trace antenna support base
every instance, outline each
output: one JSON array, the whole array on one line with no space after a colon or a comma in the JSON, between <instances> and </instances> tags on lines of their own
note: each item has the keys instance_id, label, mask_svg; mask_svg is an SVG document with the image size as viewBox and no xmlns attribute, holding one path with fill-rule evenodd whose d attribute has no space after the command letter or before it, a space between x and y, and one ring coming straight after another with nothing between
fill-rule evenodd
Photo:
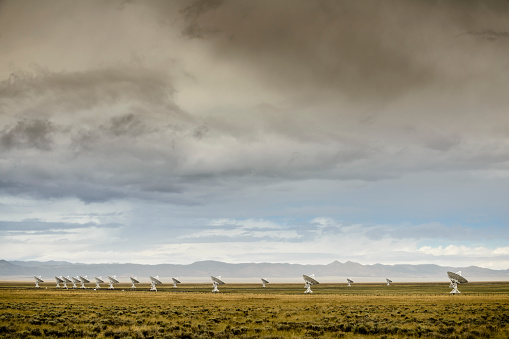
<instances>
[{"instance_id":1,"label":"antenna support base","mask_svg":"<svg viewBox=\"0 0 509 339\"><path fill-rule=\"evenodd\" d=\"M303 293L307 294L311 294L314 292L311 289L311 284L308 282L306 282L305 285L306 291Z\"/></svg>"},{"instance_id":2,"label":"antenna support base","mask_svg":"<svg viewBox=\"0 0 509 339\"><path fill-rule=\"evenodd\" d=\"M212 293L219 293L218 287L218 283L214 281L213 284L213 288Z\"/></svg>"}]
</instances>

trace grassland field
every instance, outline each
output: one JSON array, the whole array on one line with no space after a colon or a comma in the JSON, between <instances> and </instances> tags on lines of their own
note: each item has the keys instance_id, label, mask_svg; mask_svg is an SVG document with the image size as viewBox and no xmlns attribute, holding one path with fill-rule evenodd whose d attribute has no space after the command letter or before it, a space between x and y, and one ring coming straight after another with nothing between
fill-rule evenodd
<instances>
[{"instance_id":1,"label":"grassland field","mask_svg":"<svg viewBox=\"0 0 509 339\"><path fill-rule=\"evenodd\" d=\"M449 283L394 283L389 286L379 283L356 283L349 287L344 284L322 284L313 286L314 295L304 295L304 284L269 284L265 289L259 284L230 284L219 286L220 293L212 294L212 284L181 284L177 289L169 285L158 285L158 292L149 292L149 284L138 284L136 290L130 290L130 284L118 284L113 291L103 288L94 291L92 283L88 289L56 289L54 283L41 283L39 289L34 288L34 283L20 282L0 282L0 338L253 338L468 338L509 338L509 282L468 283L459 285L460 295L450 295Z\"/></svg>"}]
</instances>

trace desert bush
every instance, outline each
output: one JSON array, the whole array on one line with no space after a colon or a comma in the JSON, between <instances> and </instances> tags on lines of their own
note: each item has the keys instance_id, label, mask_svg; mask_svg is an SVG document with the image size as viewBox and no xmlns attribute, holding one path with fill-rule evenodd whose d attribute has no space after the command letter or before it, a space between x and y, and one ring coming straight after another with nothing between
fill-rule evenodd
<instances>
[{"instance_id":1,"label":"desert bush","mask_svg":"<svg viewBox=\"0 0 509 339\"><path fill-rule=\"evenodd\" d=\"M38 318L31 318L28 320L28 324L29 323L33 325L38 325L42 324L42 321Z\"/></svg>"},{"instance_id":2,"label":"desert bush","mask_svg":"<svg viewBox=\"0 0 509 339\"><path fill-rule=\"evenodd\" d=\"M4 325L0 326L0 334L4 334L13 333L17 331L15 327L11 326Z\"/></svg>"}]
</instances>

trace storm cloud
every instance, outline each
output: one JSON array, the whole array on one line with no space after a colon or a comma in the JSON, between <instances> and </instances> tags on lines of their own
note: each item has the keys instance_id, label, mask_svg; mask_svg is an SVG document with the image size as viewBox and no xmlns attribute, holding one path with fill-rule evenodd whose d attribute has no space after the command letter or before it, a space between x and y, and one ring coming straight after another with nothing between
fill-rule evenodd
<instances>
[{"instance_id":1,"label":"storm cloud","mask_svg":"<svg viewBox=\"0 0 509 339\"><path fill-rule=\"evenodd\" d=\"M91 1L75 3L55 0L41 2L2 1L0 7L0 188L2 224L22 225L23 220L38 220L38 231L53 223L75 222L84 229L104 230L119 258L135 247L144 258L130 257L129 261L165 261L179 253L179 260L239 258L244 244L256 253L256 243L265 248L255 260L290 261L292 256L314 262L346 258L346 249L334 248L332 238L361 239L375 249L373 253L358 253L357 260L370 264L379 254L395 264L403 252L407 258L438 263L447 246L483 249L483 259L505 253L494 234L508 225L507 199L509 159L509 101L508 24L509 3L497 1L315 1L303 0L281 1L186 0L176 1ZM237 250L210 258L210 248L225 242ZM11 229L0 238L2 244L15 235L36 242L37 234L14 235ZM5 259L17 259L25 240L14 250L0 252ZM30 257L67 260L47 252ZM316 220L330 220L337 226L318 226ZM324 251L314 251L311 243L323 244ZM100 260L98 249L90 260ZM68 254L80 262L80 253ZM357 229L336 225L361 225ZM78 245L79 236L68 239Z\"/></svg>"}]
</instances>

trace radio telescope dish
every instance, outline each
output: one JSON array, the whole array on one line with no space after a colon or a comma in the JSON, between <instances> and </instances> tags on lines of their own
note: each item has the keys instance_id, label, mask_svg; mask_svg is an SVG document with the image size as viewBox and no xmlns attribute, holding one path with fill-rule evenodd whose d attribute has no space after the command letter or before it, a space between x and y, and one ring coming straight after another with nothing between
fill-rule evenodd
<instances>
[{"instance_id":1,"label":"radio telescope dish","mask_svg":"<svg viewBox=\"0 0 509 339\"><path fill-rule=\"evenodd\" d=\"M354 281L350 279L347 278L347 281L348 285L346 286L351 287L351 283L354 283Z\"/></svg>"},{"instance_id":2,"label":"radio telescope dish","mask_svg":"<svg viewBox=\"0 0 509 339\"><path fill-rule=\"evenodd\" d=\"M102 277L95 277L96 284L95 288L98 289L102 288L100 286L101 283L104 283L104 279L103 281Z\"/></svg>"},{"instance_id":3,"label":"radio telescope dish","mask_svg":"<svg viewBox=\"0 0 509 339\"><path fill-rule=\"evenodd\" d=\"M305 285L306 291L303 293L308 294L312 294L311 285L318 284L320 283L315 279L315 278L314 274L310 275L303 275L303 278L305 282Z\"/></svg>"},{"instance_id":4,"label":"radio telescope dish","mask_svg":"<svg viewBox=\"0 0 509 339\"><path fill-rule=\"evenodd\" d=\"M212 276L211 277L211 278L213 282L213 288L212 292L215 293L219 293L218 286L219 285L223 285L225 284L224 281L221 280L221 276L216 276L218 277Z\"/></svg>"},{"instance_id":5,"label":"radio telescope dish","mask_svg":"<svg viewBox=\"0 0 509 339\"><path fill-rule=\"evenodd\" d=\"M266 284L270 283L269 282L269 281L263 278L261 278L262 283L262 287L265 288L266 288Z\"/></svg>"},{"instance_id":6,"label":"radio telescope dish","mask_svg":"<svg viewBox=\"0 0 509 339\"><path fill-rule=\"evenodd\" d=\"M64 280L60 277L55 276L56 286L56 288L60 288L60 284L63 283L61 284L65 284Z\"/></svg>"},{"instance_id":7,"label":"radio telescope dish","mask_svg":"<svg viewBox=\"0 0 509 339\"><path fill-rule=\"evenodd\" d=\"M68 289L67 284L68 283L72 283L72 282L69 277L70 276L65 277L63 276L58 277L60 278L65 281L64 282L63 288L64 288Z\"/></svg>"},{"instance_id":8,"label":"radio telescope dish","mask_svg":"<svg viewBox=\"0 0 509 339\"><path fill-rule=\"evenodd\" d=\"M44 282L41 277L42 276L34 276L35 282L35 288L40 288L39 283L43 283Z\"/></svg>"},{"instance_id":9,"label":"radio telescope dish","mask_svg":"<svg viewBox=\"0 0 509 339\"><path fill-rule=\"evenodd\" d=\"M450 287L454 289L449 293L453 294L457 294L462 293L457 289L457 285L461 283L468 283L467 279L466 279L461 275L461 271L460 271L456 273L452 272L447 272L448 276L451 281Z\"/></svg>"},{"instance_id":10,"label":"radio telescope dish","mask_svg":"<svg viewBox=\"0 0 509 339\"><path fill-rule=\"evenodd\" d=\"M392 280L391 280L387 278L386 277L387 285L387 286L391 285L389 284L392 283Z\"/></svg>"},{"instance_id":11,"label":"radio telescope dish","mask_svg":"<svg viewBox=\"0 0 509 339\"><path fill-rule=\"evenodd\" d=\"M137 277L130 277L130 279L132 283L131 289L135 289L136 288L135 284L140 282L137 279Z\"/></svg>"},{"instance_id":12,"label":"radio telescope dish","mask_svg":"<svg viewBox=\"0 0 509 339\"><path fill-rule=\"evenodd\" d=\"M116 275L112 276L108 276L109 281L109 285L108 289L114 289L114 284L118 284L120 282L116 279Z\"/></svg>"},{"instance_id":13,"label":"radio telescope dish","mask_svg":"<svg viewBox=\"0 0 509 339\"><path fill-rule=\"evenodd\" d=\"M150 278L151 282L151 286L150 291L157 291L156 286L156 285L161 284L163 283L160 281L158 276L153 277L153 276L148 277Z\"/></svg>"},{"instance_id":14,"label":"radio telescope dish","mask_svg":"<svg viewBox=\"0 0 509 339\"><path fill-rule=\"evenodd\" d=\"M181 283L178 277L177 278L173 278L172 276L173 286L175 288L177 288L177 284L180 284Z\"/></svg>"},{"instance_id":15,"label":"radio telescope dish","mask_svg":"<svg viewBox=\"0 0 509 339\"><path fill-rule=\"evenodd\" d=\"M72 283L73 283L73 287L74 289L78 287L76 285L77 283L81 283L81 282L78 277L71 277Z\"/></svg>"},{"instance_id":16,"label":"radio telescope dish","mask_svg":"<svg viewBox=\"0 0 509 339\"><path fill-rule=\"evenodd\" d=\"M86 283L90 283L90 282L87 278L87 276L78 276L78 280L79 279L81 283L81 287L82 289L86 289L85 284Z\"/></svg>"}]
</instances>

